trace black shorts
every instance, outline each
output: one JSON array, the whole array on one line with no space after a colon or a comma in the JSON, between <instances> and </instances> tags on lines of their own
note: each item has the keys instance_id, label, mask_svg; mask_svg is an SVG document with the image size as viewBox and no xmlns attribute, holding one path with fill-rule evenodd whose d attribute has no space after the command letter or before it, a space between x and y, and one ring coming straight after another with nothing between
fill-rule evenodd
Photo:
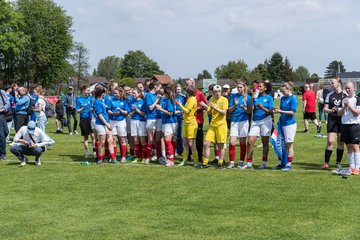
<instances>
[{"instance_id":1,"label":"black shorts","mask_svg":"<svg viewBox=\"0 0 360 240\"><path fill-rule=\"evenodd\" d=\"M330 121L332 120L328 121L327 126L327 133L341 133L342 126L341 121Z\"/></svg>"},{"instance_id":2,"label":"black shorts","mask_svg":"<svg viewBox=\"0 0 360 240\"><path fill-rule=\"evenodd\" d=\"M342 125L341 134L341 141L342 141L346 144L359 144L360 142L360 125L358 124L344 124Z\"/></svg>"},{"instance_id":3,"label":"black shorts","mask_svg":"<svg viewBox=\"0 0 360 240\"><path fill-rule=\"evenodd\" d=\"M315 120L316 118L316 113L314 112L305 112L303 116L304 119L308 119Z\"/></svg>"},{"instance_id":4,"label":"black shorts","mask_svg":"<svg viewBox=\"0 0 360 240\"><path fill-rule=\"evenodd\" d=\"M80 122L79 126L80 124L81 134L83 136L88 136L92 133L91 124L91 118L80 118Z\"/></svg>"}]
</instances>

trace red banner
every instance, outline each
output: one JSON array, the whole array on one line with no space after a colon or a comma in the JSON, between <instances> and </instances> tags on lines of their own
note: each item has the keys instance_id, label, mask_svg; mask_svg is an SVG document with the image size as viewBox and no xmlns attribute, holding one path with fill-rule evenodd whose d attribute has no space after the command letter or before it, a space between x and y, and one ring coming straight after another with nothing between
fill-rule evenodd
<instances>
[{"instance_id":1,"label":"red banner","mask_svg":"<svg viewBox=\"0 0 360 240\"><path fill-rule=\"evenodd\" d=\"M45 98L47 102L52 103L50 104L55 104L58 100L58 96L46 96Z\"/></svg>"}]
</instances>

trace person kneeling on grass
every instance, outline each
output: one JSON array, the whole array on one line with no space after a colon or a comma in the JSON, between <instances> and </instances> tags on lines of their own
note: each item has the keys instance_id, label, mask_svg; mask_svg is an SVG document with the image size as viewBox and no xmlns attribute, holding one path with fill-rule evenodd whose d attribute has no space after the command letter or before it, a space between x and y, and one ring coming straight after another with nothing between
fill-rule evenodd
<instances>
[{"instance_id":1,"label":"person kneeling on grass","mask_svg":"<svg viewBox=\"0 0 360 240\"><path fill-rule=\"evenodd\" d=\"M14 143L9 150L21 161L20 166L25 166L28 161L27 157L23 155L28 155L35 156L35 162L37 166L41 165L40 156L45 150L45 146L49 145L53 145L55 142L39 128L36 125L34 121L30 121L26 126L21 127L14 137Z\"/></svg>"},{"instance_id":2,"label":"person kneeling on grass","mask_svg":"<svg viewBox=\"0 0 360 240\"><path fill-rule=\"evenodd\" d=\"M220 156L217 165L218 168L222 168L223 165L224 153L225 152L224 145L226 143L227 133L227 129L226 114L228 107L228 101L226 97L221 96L221 86L217 85L213 87L214 96L210 99L208 107L208 112L211 112L212 117L212 121L206 135L204 145L204 153L203 164L197 166L200 168L207 168L210 154L210 144L214 143L218 145Z\"/></svg>"}]
</instances>

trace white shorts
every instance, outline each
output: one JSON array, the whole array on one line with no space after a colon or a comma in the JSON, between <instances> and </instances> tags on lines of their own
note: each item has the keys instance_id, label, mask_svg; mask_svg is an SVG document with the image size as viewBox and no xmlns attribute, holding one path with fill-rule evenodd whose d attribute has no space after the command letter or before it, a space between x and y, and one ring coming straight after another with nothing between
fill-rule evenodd
<instances>
[{"instance_id":1,"label":"white shorts","mask_svg":"<svg viewBox=\"0 0 360 240\"><path fill-rule=\"evenodd\" d=\"M248 136L271 136L272 122L272 120L271 116L266 117L266 118L259 121L253 121L251 125L251 127Z\"/></svg>"},{"instance_id":2,"label":"white shorts","mask_svg":"<svg viewBox=\"0 0 360 240\"><path fill-rule=\"evenodd\" d=\"M96 130L96 125L95 121L96 123L96 118L92 118L91 121L91 128L92 130Z\"/></svg>"},{"instance_id":3,"label":"white shorts","mask_svg":"<svg viewBox=\"0 0 360 240\"><path fill-rule=\"evenodd\" d=\"M162 124L162 131L164 135L164 136L175 135L175 134L177 130L177 123L168 123L166 124Z\"/></svg>"},{"instance_id":4,"label":"white shorts","mask_svg":"<svg viewBox=\"0 0 360 240\"><path fill-rule=\"evenodd\" d=\"M128 116L126 118L126 124L127 134L131 134L131 118L132 117Z\"/></svg>"},{"instance_id":5,"label":"white shorts","mask_svg":"<svg viewBox=\"0 0 360 240\"><path fill-rule=\"evenodd\" d=\"M125 137L127 136L126 123L126 119L119 121L110 120L110 124L112 128L112 133L114 136Z\"/></svg>"},{"instance_id":6,"label":"white shorts","mask_svg":"<svg viewBox=\"0 0 360 240\"><path fill-rule=\"evenodd\" d=\"M105 135L110 133L109 129L104 125L100 125L96 124L95 129L95 130L98 136L99 135Z\"/></svg>"},{"instance_id":7,"label":"white shorts","mask_svg":"<svg viewBox=\"0 0 360 240\"><path fill-rule=\"evenodd\" d=\"M297 124L295 123L287 126L283 126L282 129L284 133L285 138L285 142L288 143L294 142L295 137L297 128Z\"/></svg>"},{"instance_id":8,"label":"white shorts","mask_svg":"<svg viewBox=\"0 0 360 240\"><path fill-rule=\"evenodd\" d=\"M146 122L145 121L135 120L131 120L131 136L147 136L146 126Z\"/></svg>"},{"instance_id":9,"label":"white shorts","mask_svg":"<svg viewBox=\"0 0 360 240\"><path fill-rule=\"evenodd\" d=\"M231 122L230 133L230 137L236 137L241 138L246 137L248 136L249 128L249 121L247 120L240 122Z\"/></svg>"},{"instance_id":10,"label":"white shorts","mask_svg":"<svg viewBox=\"0 0 360 240\"><path fill-rule=\"evenodd\" d=\"M160 119L148 119L146 122L146 129L149 129L157 131L162 131L162 120Z\"/></svg>"}]
</instances>

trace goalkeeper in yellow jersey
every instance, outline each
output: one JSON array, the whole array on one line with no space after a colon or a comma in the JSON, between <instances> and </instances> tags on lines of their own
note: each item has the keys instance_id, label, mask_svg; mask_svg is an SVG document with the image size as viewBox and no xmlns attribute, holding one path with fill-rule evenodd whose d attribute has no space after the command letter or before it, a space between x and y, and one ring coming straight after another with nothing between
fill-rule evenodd
<instances>
[{"instance_id":1,"label":"goalkeeper in yellow jersey","mask_svg":"<svg viewBox=\"0 0 360 240\"><path fill-rule=\"evenodd\" d=\"M197 122L195 116L197 109L197 101L195 97L196 90L193 86L186 87L187 96L187 100L185 106L182 106L181 101L177 100L175 102L182 110L184 114L184 121L183 136L184 142L183 161L178 165L182 166L186 165L188 157L189 152L189 148L191 148L192 154L196 165L198 162L198 154L195 143L196 134L198 127Z\"/></svg>"},{"instance_id":2,"label":"goalkeeper in yellow jersey","mask_svg":"<svg viewBox=\"0 0 360 240\"><path fill-rule=\"evenodd\" d=\"M228 101L226 97L221 96L222 90L218 84L213 87L213 95L208 104L208 114L212 114L212 119L208 130L206 134L204 145L204 152L203 163L202 165L198 164L197 167L200 168L207 168L210 154L210 144L213 143L217 145L219 150L220 155L217 166L218 168L222 168L223 164L224 154L225 150L224 146L226 142L228 128L227 127L226 114L228 107Z\"/></svg>"}]
</instances>

